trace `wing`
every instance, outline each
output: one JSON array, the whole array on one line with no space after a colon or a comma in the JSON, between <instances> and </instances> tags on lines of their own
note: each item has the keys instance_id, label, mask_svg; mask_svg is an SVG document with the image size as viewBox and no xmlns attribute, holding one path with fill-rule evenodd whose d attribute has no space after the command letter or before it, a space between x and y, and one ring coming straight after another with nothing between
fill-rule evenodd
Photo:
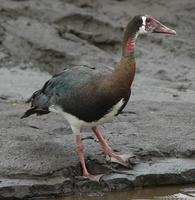
<instances>
[{"instance_id":1,"label":"wing","mask_svg":"<svg viewBox=\"0 0 195 200\"><path fill-rule=\"evenodd\" d=\"M33 93L33 94L27 101L27 102L31 102L31 109L27 110L22 117L22 118L27 117L32 114L37 113L38 115L45 114L49 113L49 107L53 104L57 104L61 101L59 100L65 98L68 94L72 93L76 94L79 89L84 87L88 82L89 84L92 80L94 81L100 77L100 73L96 70L86 67L77 66L70 69L65 70L58 74L54 75L51 79L47 81L41 89Z\"/></svg>"},{"instance_id":2,"label":"wing","mask_svg":"<svg viewBox=\"0 0 195 200\"><path fill-rule=\"evenodd\" d=\"M118 90L115 85L112 85L112 81L107 80L112 77L107 73L101 73L95 70L84 67L75 67L64 71L54 76L48 81L44 85L41 90L36 91L32 96L29 101L31 101L31 109L26 111L22 118L27 117L32 114L37 113L38 115L45 114L49 112L49 107L53 105L61 107L64 112L71 114L84 121L88 122L97 121L105 115L123 98L126 102L130 96L125 94L123 88L122 90L119 86ZM124 106L118 111L120 112Z\"/></svg>"},{"instance_id":3,"label":"wing","mask_svg":"<svg viewBox=\"0 0 195 200\"><path fill-rule=\"evenodd\" d=\"M99 75L99 73L95 70L83 67L76 67L69 69L65 70L62 72L53 76L50 80L46 82L41 91L45 94L50 97L53 96L63 96L67 91L76 89L76 88L84 86L85 84L89 82L93 79L97 79Z\"/></svg>"}]
</instances>

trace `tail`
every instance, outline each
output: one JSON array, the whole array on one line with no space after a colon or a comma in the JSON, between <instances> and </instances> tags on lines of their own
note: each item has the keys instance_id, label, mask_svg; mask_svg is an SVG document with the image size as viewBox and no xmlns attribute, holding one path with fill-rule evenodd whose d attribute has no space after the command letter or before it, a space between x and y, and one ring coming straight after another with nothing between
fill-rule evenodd
<instances>
[{"instance_id":1,"label":"tail","mask_svg":"<svg viewBox=\"0 0 195 200\"><path fill-rule=\"evenodd\" d=\"M30 103L31 101L31 108L26 111L21 117L21 119L28 117L33 114L41 115L46 114L48 114L50 112L49 109L49 99L46 95L42 93L42 90L37 90L39 91L34 92L32 96L26 101L26 103Z\"/></svg>"},{"instance_id":2,"label":"tail","mask_svg":"<svg viewBox=\"0 0 195 200\"><path fill-rule=\"evenodd\" d=\"M28 117L33 114L36 113L35 109L37 108L34 107L30 109L25 112L20 118L22 119Z\"/></svg>"},{"instance_id":3,"label":"tail","mask_svg":"<svg viewBox=\"0 0 195 200\"><path fill-rule=\"evenodd\" d=\"M47 108L47 110L43 110L39 108L33 107L29 109L20 117L22 119L30 116L31 115L35 114L39 115L48 114L50 112Z\"/></svg>"}]
</instances>

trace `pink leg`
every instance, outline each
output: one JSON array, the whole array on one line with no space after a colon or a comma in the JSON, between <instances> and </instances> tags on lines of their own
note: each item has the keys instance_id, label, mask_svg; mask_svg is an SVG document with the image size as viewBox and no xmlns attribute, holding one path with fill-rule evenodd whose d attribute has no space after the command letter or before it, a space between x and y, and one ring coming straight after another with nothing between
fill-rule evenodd
<instances>
[{"instance_id":1,"label":"pink leg","mask_svg":"<svg viewBox=\"0 0 195 200\"><path fill-rule=\"evenodd\" d=\"M76 143L77 151L81 165L83 172L83 176L89 178L91 180L99 182L99 181L102 176L103 175L96 175L98 176L92 175L90 174L87 169L86 166L84 157L83 148L81 137L80 135L76 135Z\"/></svg>"},{"instance_id":2,"label":"pink leg","mask_svg":"<svg viewBox=\"0 0 195 200\"><path fill-rule=\"evenodd\" d=\"M116 162L126 167L130 166L129 165L129 158L133 156L129 154L127 154L117 153L113 152L111 148L107 143L103 137L101 133L96 127L93 127L92 129L99 141L101 145L102 149L106 156L106 159L112 161L112 162Z\"/></svg>"}]
</instances>

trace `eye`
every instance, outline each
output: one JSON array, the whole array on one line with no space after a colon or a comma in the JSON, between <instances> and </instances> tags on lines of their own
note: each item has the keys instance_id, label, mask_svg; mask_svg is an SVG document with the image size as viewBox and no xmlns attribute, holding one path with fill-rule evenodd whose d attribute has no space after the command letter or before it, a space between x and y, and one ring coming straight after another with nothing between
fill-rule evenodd
<instances>
[{"instance_id":1,"label":"eye","mask_svg":"<svg viewBox=\"0 0 195 200\"><path fill-rule=\"evenodd\" d=\"M148 17L146 20L146 23L150 23L151 21L150 17L149 19Z\"/></svg>"}]
</instances>

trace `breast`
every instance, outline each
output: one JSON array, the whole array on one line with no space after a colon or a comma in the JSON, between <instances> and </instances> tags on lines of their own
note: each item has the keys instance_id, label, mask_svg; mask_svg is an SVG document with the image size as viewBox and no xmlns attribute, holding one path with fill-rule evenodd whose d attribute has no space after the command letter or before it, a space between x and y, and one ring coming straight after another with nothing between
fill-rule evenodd
<instances>
[{"instance_id":1,"label":"breast","mask_svg":"<svg viewBox=\"0 0 195 200\"><path fill-rule=\"evenodd\" d=\"M87 123L83 121L82 126L91 127L96 126L109 122L111 122L116 115L117 115L119 111L123 106L125 103L124 99L122 99L110 109L107 114L106 114L98 120L97 121L89 122Z\"/></svg>"},{"instance_id":2,"label":"breast","mask_svg":"<svg viewBox=\"0 0 195 200\"><path fill-rule=\"evenodd\" d=\"M108 110L110 111L100 119L97 121L97 123L102 124L106 122L109 122L113 120L114 116L116 116L119 112L121 109L122 108L124 107L125 101L124 99L121 99L118 103L113 106L112 109Z\"/></svg>"}]
</instances>

